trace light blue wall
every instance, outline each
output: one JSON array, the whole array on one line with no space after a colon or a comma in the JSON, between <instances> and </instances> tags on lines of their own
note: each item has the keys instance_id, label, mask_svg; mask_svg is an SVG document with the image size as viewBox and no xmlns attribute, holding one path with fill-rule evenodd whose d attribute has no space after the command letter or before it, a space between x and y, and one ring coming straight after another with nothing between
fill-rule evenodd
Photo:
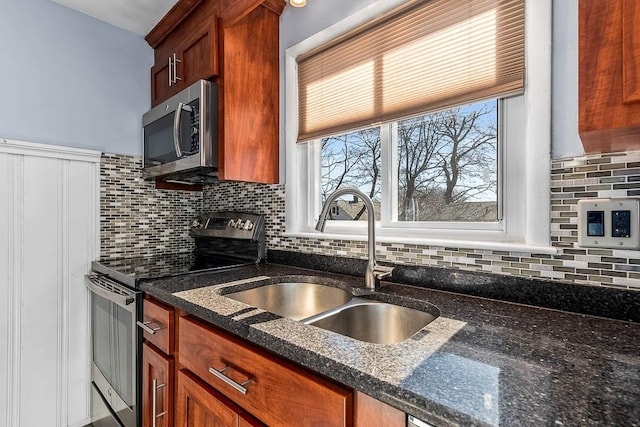
<instances>
[{"instance_id":1,"label":"light blue wall","mask_svg":"<svg viewBox=\"0 0 640 427\"><path fill-rule=\"evenodd\" d=\"M578 76L577 67L578 55L577 36L578 0L552 0L553 8L552 109L549 113L552 117L552 158L580 156L585 153L578 135L578 105L577 98ZM293 8L288 6L282 16L281 35L280 39L282 55L286 49L322 30L334 24L365 7L382 0L309 0L305 8ZM281 96L281 104L285 101Z\"/></svg>"},{"instance_id":2,"label":"light blue wall","mask_svg":"<svg viewBox=\"0 0 640 427\"><path fill-rule=\"evenodd\" d=\"M307 5L302 8L296 8L287 6L282 16L281 35L280 40L282 49L286 49L328 27L353 14L363 8L377 2L379 0L308 0Z\"/></svg>"},{"instance_id":3,"label":"light blue wall","mask_svg":"<svg viewBox=\"0 0 640 427\"><path fill-rule=\"evenodd\" d=\"M137 155L141 154L141 116L150 106L150 70L154 54L142 37L110 25L47 0L0 0L0 138L92 149L108 152Z\"/></svg>"}]
</instances>

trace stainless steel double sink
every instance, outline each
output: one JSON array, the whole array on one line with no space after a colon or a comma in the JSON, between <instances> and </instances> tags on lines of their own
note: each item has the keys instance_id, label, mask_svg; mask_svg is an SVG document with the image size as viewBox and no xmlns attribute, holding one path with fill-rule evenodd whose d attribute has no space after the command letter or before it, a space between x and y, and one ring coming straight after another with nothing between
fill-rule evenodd
<instances>
[{"instance_id":1,"label":"stainless steel double sink","mask_svg":"<svg viewBox=\"0 0 640 427\"><path fill-rule=\"evenodd\" d=\"M434 306L428 312L400 305L353 296L351 292L341 288L318 283L284 281L280 283L273 283L226 294L224 296L278 315L341 334L362 341L381 344L394 344L408 339L439 316L439 311Z\"/></svg>"}]
</instances>

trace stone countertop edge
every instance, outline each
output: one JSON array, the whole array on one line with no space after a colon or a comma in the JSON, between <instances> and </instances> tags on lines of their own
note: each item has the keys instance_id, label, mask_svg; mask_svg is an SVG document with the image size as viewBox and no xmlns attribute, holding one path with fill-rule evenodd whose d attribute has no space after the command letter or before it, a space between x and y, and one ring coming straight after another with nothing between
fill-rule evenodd
<instances>
[{"instance_id":1,"label":"stone countertop edge","mask_svg":"<svg viewBox=\"0 0 640 427\"><path fill-rule=\"evenodd\" d=\"M407 413L439 426L460 425L575 425L587 422L597 425L640 425L628 421L640 418L640 376L640 326L633 323L516 304L386 282L381 290L387 298L410 298L416 305L425 300L439 308L442 315L411 338L398 344L386 345L365 343L247 306L220 295L220 291L229 286L255 287L249 282L239 286L237 281L255 281L261 277L317 277L354 287L362 286L362 278L274 264L262 264L219 272L186 275L141 283L141 289L155 298L337 382L365 393ZM580 393L575 390L591 389L588 376L595 378L593 386L597 395ZM624 381L610 373L612 363L625 375ZM595 398L598 406L583 403Z\"/></svg>"}]
</instances>

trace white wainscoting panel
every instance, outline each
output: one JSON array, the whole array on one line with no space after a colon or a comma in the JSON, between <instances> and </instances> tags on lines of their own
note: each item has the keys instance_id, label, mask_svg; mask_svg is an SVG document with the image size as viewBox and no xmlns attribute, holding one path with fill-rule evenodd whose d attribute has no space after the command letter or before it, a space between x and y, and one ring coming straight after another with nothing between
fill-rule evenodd
<instances>
[{"instance_id":1,"label":"white wainscoting panel","mask_svg":"<svg viewBox=\"0 0 640 427\"><path fill-rule=\"evenodd\" d=\"M0 293L0 380L0 407L0 427L3 423L8 427L53 426L64 427L84 424L90 420L89 381L90 360L88 295L84 285L84 275L90 270L90 262L99 256L99 171L100 153L82 150L4 140L0 139Z\"/></svg>"},{"instance_id":2,"label":"white wainscoting panel","mask_svg":"<svg viewBox=\"0 0 640 427\"><path fill-rule=\"evenodd\" d=\"M0 237L0 285L0 350L0 366L0 426L11 426L13 421L13 412L12 386L15 382L12 376L13 364L13 355L11 350L14 346L13 339L13 287L8 285L14 280L13 267L13 261L14 255L10 243L13 239L13 229L9 226L13 222L12 213L11 193L10 188L15 186L13 181L14 173L14 157L0 152Z\"/></svg>"}]
</instances>

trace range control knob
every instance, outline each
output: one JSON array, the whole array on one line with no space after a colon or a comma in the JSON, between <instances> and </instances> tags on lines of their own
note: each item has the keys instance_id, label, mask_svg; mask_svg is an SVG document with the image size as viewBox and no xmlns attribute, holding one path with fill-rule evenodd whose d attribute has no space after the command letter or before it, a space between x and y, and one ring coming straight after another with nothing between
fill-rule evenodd
<instances>
[{"instance_id":1,"label":"range control knob","mask_svg":"<svg viewBox=\"0 0 640 427\"><path fill-rule=\"evenodd\" d=\"M229 226L232 228L237 229L242 229L243 225L243 223L242 219L238 219L240 218L233 220L232 218L229 222Z\"/></svg>"}]
</instances>

